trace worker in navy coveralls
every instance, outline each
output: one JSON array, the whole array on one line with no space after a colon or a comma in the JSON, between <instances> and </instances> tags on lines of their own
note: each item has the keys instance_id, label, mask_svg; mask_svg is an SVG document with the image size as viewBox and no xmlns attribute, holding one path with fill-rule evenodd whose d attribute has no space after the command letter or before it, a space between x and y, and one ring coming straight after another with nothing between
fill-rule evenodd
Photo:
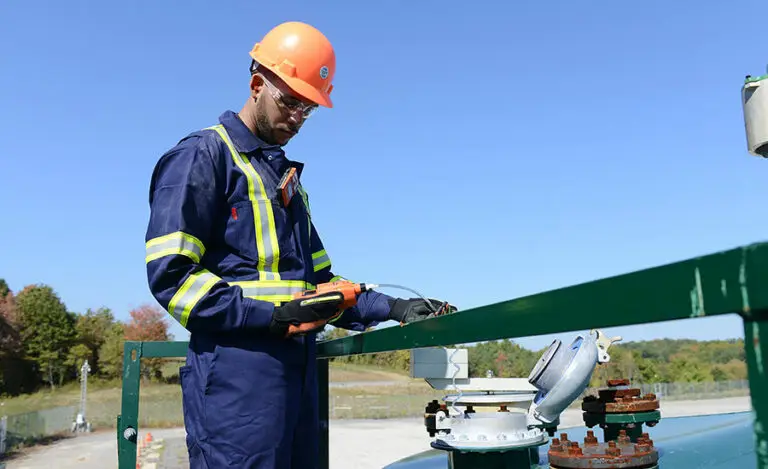
<instances>
[{"instance_id":1,"label":"worker in navy coveralls","mask_svg":"<svg viewBox=\"0 0 768 469\"><path fill-rule=\"evenodd\" d=\"M296 21L275 26L251 51L250 96L240 112L225 111L216 124L188 135L159 159L152 175L149 200L151 212L146 235L146 262L149 286L154 297L191 334L186 363L180 371L190 468L307 469L317 468L319 433L315 334L334 318L334 326L360 331L387 319L407 323L434 315L436 305L421 299L398 299L370 290L359 296L357 305L341 312L338 304L301 305L292 295L341 278L331 273L331 262L312 221L307 194L298 182L290 200L283 200L280 180L292 170L297 182L304 166L287 158L282 148L318 106L332 108L330 96L336 63L334 51L328 39L314 27Z\"/></svg>"}]
</instances>

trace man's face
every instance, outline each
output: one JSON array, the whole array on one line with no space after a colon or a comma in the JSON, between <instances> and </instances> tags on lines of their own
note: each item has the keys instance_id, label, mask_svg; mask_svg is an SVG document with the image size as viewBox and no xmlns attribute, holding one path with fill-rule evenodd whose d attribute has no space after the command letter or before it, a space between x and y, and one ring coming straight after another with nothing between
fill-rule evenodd
<instances>
[{"instance_id":1,"label":"man's face","mask_svg":"<svg viewBox=\"0 0 768 469\"><path fill-rule=\"evenodd\" d=\"M252 90L259 93L256 104L256 124L259 136L269 144L285 145L294 136L298 133L306 118L314 106L306 100L296 94L281 80L275 76L264 78L260 76L254 76L251 83Z\"/></svg>"}]
</instances>

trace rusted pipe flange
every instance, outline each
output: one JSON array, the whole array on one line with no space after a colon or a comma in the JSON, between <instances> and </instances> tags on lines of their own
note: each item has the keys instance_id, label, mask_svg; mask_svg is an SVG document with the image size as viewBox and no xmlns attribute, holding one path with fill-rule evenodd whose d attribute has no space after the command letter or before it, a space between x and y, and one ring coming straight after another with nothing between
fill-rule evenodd
<instances>
[{"instance_id":1,"label":"rusted pipe flange","mask_svg":"<svg viewBox=\"0 0 768 469\"><path fill-rule=\"evenodd\" d=\"M550 465L553 469L579 469L583 468L600 469L614 468L619 469L646 468L658 464L659 455L647 433L643 434L636 443L632 443L624 432L617 440L606 443L598 442L592 431L588 431L582 445L575 441L569 441L567 433L561 433L561 438L553 438L548 453L548 458Z\"/></svg>"},{"instance_id":2,"label":"rusted pipe flange","mask_svg":"<svg viewBox=\"0 0 768 469\"><path fill-rule=\"evenodd\" d=\"M582 403L582 410L592 413L618 413L647 412L659 409L659 402L655 395L651 394L643 396L637 396L617 397L611 400L593 399L585 398Z\"/></svg>"}]
</instances>

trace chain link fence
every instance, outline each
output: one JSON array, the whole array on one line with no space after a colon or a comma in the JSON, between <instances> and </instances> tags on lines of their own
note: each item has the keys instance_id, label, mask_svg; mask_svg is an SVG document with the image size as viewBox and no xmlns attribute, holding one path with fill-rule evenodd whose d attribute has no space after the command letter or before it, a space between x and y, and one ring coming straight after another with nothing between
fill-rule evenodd
<instances>
[{"instance_id":1,"label":"chain link fence","mask_svg":"<svg viewBox=\"0 0 768 469\"><path fill-rule=\"evenodd\" d=\"M453 394L452 390L436 391L419 387L409 387L405 389L398 389L396 393L387 394L380 390L376 392L366 392L365 388L357 388L354 394L330 391L329 412L331 419L378 419L412 417L419 417L423 415L425 406L433 399L439 400L448 394ZM727 381L688 383L660 383L632 385L641 389L642 394L653 393L661 400L695 400L745 396L749 396L749 381ZM597 395L597 389L588 388L579 398L575 400L571 407L580 408L582 398L589 394Z\"/></svg>"},{"instance_id":2,"label":"chain link fence","mask_svg":"<svg viewBox=\"0 0 768 469\"><path fill-rule=\"evenodd\" d=\"M6 452L6 446L7 424L7 416L3 416L0 420L0 456Z\"/></svg>"},{"instance_id":3,"label":"chain link fence","mask_svg":"<svg viewBox=\"0 0 768 469\"><path fill-rule=\"evenodd\" d=\"M675 400L692 400L744 396L749 395L749 380L739 380L737 381L722 381L691 383L663 383L643 384L638 386L641 390L643 394L650 393L657 395L660 399Z\"/></svg>"},{"instance_id":4,"label":"chain link fence","mask_svg":"<svg viewBox=\"0 0 768 469\"><path fill-rule=\"evenodd\" d=\"M71 427L76 415L76 410L74 406L63 406L25 413L5 416L0 421L0 455L20 445L29 444L44 438L71 431Z\"/></svg>"}]
</instances>

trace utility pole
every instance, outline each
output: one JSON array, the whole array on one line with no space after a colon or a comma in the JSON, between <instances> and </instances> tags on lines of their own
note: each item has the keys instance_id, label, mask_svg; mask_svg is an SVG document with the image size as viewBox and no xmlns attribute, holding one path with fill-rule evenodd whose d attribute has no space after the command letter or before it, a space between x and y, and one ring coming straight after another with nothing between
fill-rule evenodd
<instances>
[{"instance_id":1,"label":"utility pole","mask_svg":"<svg viewBox=\"0 0 768 469\"><path fill-rule=\"evenodd\" d=\"M91 432L91 424L86 420L87 383L88 374L91 370L87 360L85 360L80 370L81 391L80 402L80 408L75 421L72 426L72 432Z\"/></svg>"}]
</instances>

